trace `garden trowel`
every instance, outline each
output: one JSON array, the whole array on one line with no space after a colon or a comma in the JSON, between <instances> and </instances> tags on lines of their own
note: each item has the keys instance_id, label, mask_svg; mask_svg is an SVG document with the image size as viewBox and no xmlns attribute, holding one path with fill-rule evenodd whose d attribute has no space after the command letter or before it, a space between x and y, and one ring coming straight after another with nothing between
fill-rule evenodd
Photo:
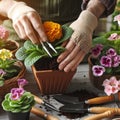
<instances>
[{"instance_id":1,"label":"garden trowel","mask_svg":"<svg viewBox=\"0 0 120 120\"><path fill-rule=\"evenodd\" d=\"M58 94L60 95L55 95L53 96L54 98L55 99L59 102L63 104L79 104L80 106L80 103L83 107L83 104L88 104L90 105L95 104L93 105L98 104L103 104L108 102L112 102L116 100L114 99L117 98L113 95L109 96L101 96L89 99L84 101L80 101L78 97L73 97L73 96ZM118 94L118 97L119 95L118 100L120 100L120 91Z\"/></svg>"}]
</instances>

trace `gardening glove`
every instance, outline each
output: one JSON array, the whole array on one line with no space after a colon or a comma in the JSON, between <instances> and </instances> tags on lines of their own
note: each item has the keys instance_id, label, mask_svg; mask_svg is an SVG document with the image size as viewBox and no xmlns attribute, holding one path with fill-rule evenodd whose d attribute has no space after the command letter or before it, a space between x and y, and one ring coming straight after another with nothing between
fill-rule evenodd
<instances>
[{"instance_id":1,"label":"gardening glove","mask_svg":"<svg viewBox=\"0 0 120 120\"><path fill-rule=\"evenodd\" d=\"M77 20L73 22L70 26L74 31L69 41L66 46L66 51L64 52L58 57L59 67L60 70L63 70L67 72L71 70L72 70L72 71L76 69L79 64L83 59L84 57L89 51L91 47L92 43L92 35L94 30L97 26L97 22L98 22L97 18L94 14L87 10L83 10Z\"/></svg>"},{"instance_id":2,"label":"gardening glove","mask_svg":"<svg viewBox=\"0 0 120 120\"><path fill-rule=\"evenodd\" d=\"M46 34L45 34L41 20L41 19L38 13L32 8L28 6L23 2L17 2L9 9L8 13L7 13L9 18L12 19L13 25L13 26L15 30L19 36L20 38L24 39L28 39L28 38L34 43L38 43L41 41L39 40L46 41L47 39Z\"/></svg>"}]
</instances>

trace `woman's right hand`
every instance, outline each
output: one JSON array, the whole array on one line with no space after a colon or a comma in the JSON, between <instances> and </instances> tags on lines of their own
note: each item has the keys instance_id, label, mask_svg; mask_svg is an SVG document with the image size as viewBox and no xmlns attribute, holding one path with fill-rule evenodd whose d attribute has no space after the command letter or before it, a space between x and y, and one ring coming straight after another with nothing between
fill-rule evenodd
<instances>
[{"instance_id":1,"label":"woman's right hand","mask_svg":"<svg viewBox=\"0 0 120 120\"><path fill-rule=\"evenodd\" d=\"M38 13L32 8L28 6L23 2L17 2L9 9L8 13L8 17L13 20L13 26L18 35L21 39L29 39L34 43L39 43L41 39L41 41L46 41L47 39L46 34L45 34L41 19Z\"/></svg>"}]
</instances>

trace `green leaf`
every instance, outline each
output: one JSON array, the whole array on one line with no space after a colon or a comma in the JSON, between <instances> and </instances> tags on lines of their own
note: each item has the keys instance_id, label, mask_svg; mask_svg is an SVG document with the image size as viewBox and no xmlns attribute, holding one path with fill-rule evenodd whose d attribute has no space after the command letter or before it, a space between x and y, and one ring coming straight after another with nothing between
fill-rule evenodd
<instances>
[{"instance_id":1,"label":"green leaf","mask_svg":"<svg viewBox=\"0 0 120 120\"><path fill-rule=\"evenodd\" d=\"M10 111L11 109L9 103L9 101L5 100L2 102L2 106L5 111Z\"/></svg>"},{"instance_id":2,"label":"green leaf","mask_svg":"<svg viewBox=\"0 0 120 120\"><path fill-rule=\"evenodd\" d=\"M35 49L37 45L33 44L30 40L26 40L24 44L24 46L26 50Z\"/></svg>"},{"instance_id":3,"label":"green leaf","mask_svg":"<svg viewBox=\"0 0 120 120\"><path fill-rule=\"evenodd\" d=\"M22 106L20 105L19 105L17 100L15 101L11 101L9 104L10 106L15 108L20 107Z\"/></svg>"},{"instance_id":4,"label":"green leaf","mask_svg":"<svg viewBox=\"0 0 120 120\"><path fill-rule=\"evenodd\" d=\"M67 26L68 25L64 25L62 26L63 32L63 37L57 41L55 41L55 46L58 46L62 43L70 38L73 32L73 29ZM54 43L53 42L53 44L54 44Z\"/></svg>"},{"instance_id":5,"label":"green leaf","mask_svg":"<svg viewBox=\"0 0 120 120\"><path fill-rule=\"evenodd\" d=\"M35 51L33 52L28 56L26 58L24 62L25 66L31 66L37 61L45 55L40 55L39 52Z\"/></svg>"},{"instance_id":6,"label":"green leaf","mask_svg":"<svg viewBox=\"0 0 120 120\"><path fill-rule=\"evenodd\" d=\"M28 105L24 104L25 105L21 107L22 110L25 110L30 108L31 107L30 104L26 104Z\"/></svg>"},{"instance_id":7,"label":"green leaf","mask_svg":"<svg viewBox=\"0 0 120 120\"><path fill-rule=\"evenodd\" d=\"M15 55L18 60L22 60L22 61L26 58L28 54L27 55L25 47L23 47L19 48L16 52Z\"/></svg>"}]
</instances>

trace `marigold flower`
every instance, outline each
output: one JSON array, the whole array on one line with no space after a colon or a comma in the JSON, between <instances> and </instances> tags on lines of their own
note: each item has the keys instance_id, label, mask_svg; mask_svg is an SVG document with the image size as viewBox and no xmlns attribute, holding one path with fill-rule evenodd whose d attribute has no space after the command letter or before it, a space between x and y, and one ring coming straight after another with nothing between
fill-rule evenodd
<instances>
[{"instance_id":1,"label":"marigold flower","mask_svg":"<svg viewBox=\"0 0 120 120\"><path fill-rule=\"evenodd\" d=\"M11 51L6 49L1 49L0 52L0 57L2 60L6 60L7 59L12 58L13 55Z\"/></svg>"},{"instance_id":2,"label":"marigold flower","mask_svg":"<svg viewBox=\"0 0 120 120\"><path fill-rule=\"evenodd\" d=\"M43 25L45 29L46 34L50 42L54 42L56 40L60 39L62 36L62 28L60 24L50 21L46 21L48 22L44 22Z\"/></svg>"}]
</instances>

